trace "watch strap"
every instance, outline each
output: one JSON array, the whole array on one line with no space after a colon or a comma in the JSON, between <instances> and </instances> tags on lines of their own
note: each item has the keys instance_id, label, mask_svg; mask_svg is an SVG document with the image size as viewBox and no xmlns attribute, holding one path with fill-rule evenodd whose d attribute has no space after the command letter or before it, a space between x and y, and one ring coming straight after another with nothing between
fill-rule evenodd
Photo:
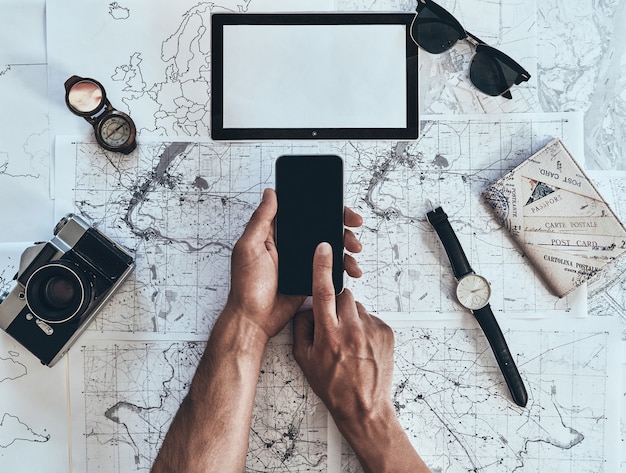
<instances>
[{"instance_id":1,"label":"watch strap","mask_svg":"<svg viewBox=\"0 0 626 473\"><path fill-rule=\"evenodd\" d=\"M427 213L427 218L437 233L442 243L450 261L454 275L457 280L469 273L473 272L469 262L455 233L448 219L448 217L441 207L437 207L436 209Z\"/></svg>"},{"instance_id":2,"label":"watch strap","mask_svg":"<svg viewBox=\"0 0 626 473\"><path fill-rule=\"evenodd\" d=\"M528 396L522 379L520 375L502 332L489 304L473 312L489 343L515 403L522 407L526 405L528 400Z\"/></svg>"}]
</instances>

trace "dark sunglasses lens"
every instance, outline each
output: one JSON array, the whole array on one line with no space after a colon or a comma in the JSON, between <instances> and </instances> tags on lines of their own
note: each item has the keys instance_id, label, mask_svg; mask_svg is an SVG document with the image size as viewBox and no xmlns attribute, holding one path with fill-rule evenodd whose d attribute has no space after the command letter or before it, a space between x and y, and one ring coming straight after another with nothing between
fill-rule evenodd
<instances>
[{"instance_id":1,"label":"dark sunglasses lens","mask_svg":"<svg viewBox=\"0 0 626 473\"><path fill-rule=\"evenodd\" d=\"M494 54L489 51L477 51L472 60L470 67L470 80L478 89L487 94L493 96L499 96L515 84L519 73L518 69L513 68L506 63L502 61Z\"/></svg>"},{"instance_id":2,"label":"dark sunglasses lens","mask_svg":"<svg viewBox=\"0 0 626 473\"><path fill-rule=\"evenodd\" d=\"M431 18L422 18L418 17L414 23L413 28L413 37L420 47L429 52L435 54L441 53L449 49L460 39L465 37L464 31L459 31L456 25L437 19Z\"/></svg>"}]
</instances>

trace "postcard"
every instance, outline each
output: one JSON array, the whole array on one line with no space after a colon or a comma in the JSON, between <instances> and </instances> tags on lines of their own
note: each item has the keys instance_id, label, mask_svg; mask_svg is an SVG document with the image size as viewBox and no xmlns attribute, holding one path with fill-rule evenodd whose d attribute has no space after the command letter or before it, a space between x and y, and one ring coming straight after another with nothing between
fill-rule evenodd
<instances>
[{"instance_id":1,"label":"postcard","mask_svg":"<svg viewBox=\"0 0 626 473\"><path fill-rule=\"evenodd\" d=\"M508 231L526 257L530 260L555 295L562 297L626 252L626 229L599 193L560 139L555 139L485 190L482 195L492 207L497 218Z\"/></svg>"}]
</instances>

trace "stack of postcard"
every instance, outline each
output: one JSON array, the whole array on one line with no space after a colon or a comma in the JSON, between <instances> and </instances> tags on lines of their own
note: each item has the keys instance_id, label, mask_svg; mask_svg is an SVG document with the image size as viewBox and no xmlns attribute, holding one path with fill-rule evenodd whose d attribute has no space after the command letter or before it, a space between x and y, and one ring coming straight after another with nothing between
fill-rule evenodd
<instances>
[{"instance_id":1,"label":"stack of postcard","mask_svg":"<svg viewBox=\"0 0 626 473\"><path fill-rule=\"evenodd\" d=\"M591 277L626 251L626 229L604 200L560 139L555 139L485 190L483 195L494 210L497 217L508 230L523 252L542 276L554 294L562 297Z\"/></svg>"}]
</instances>

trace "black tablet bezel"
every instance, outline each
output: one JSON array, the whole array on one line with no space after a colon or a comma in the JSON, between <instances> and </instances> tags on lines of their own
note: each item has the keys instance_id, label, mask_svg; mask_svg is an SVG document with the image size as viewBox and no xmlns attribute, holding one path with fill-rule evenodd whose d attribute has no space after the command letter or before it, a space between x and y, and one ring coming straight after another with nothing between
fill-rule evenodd
<instances>
[{"instance_id":1,"label":"black tablet bezel","mask_svg":"<svg viewBox=\"0 0 626 473\"><path fill-rule=\"evenodd\" d=\"M234 13L213 13L212 17L211 70L211 138L217 140L254 140L279 139L416 139L418 135L418 85L417 46L410 36L410 27L415 14L401 13L286 13L272 14ZM223 128L223 96L224 92L223 75L224 46L223 41L224 25L249 25L309 25L396 24L405 25L406 29L406 127L398 128Z\"/></svg>"}]
</instances>

